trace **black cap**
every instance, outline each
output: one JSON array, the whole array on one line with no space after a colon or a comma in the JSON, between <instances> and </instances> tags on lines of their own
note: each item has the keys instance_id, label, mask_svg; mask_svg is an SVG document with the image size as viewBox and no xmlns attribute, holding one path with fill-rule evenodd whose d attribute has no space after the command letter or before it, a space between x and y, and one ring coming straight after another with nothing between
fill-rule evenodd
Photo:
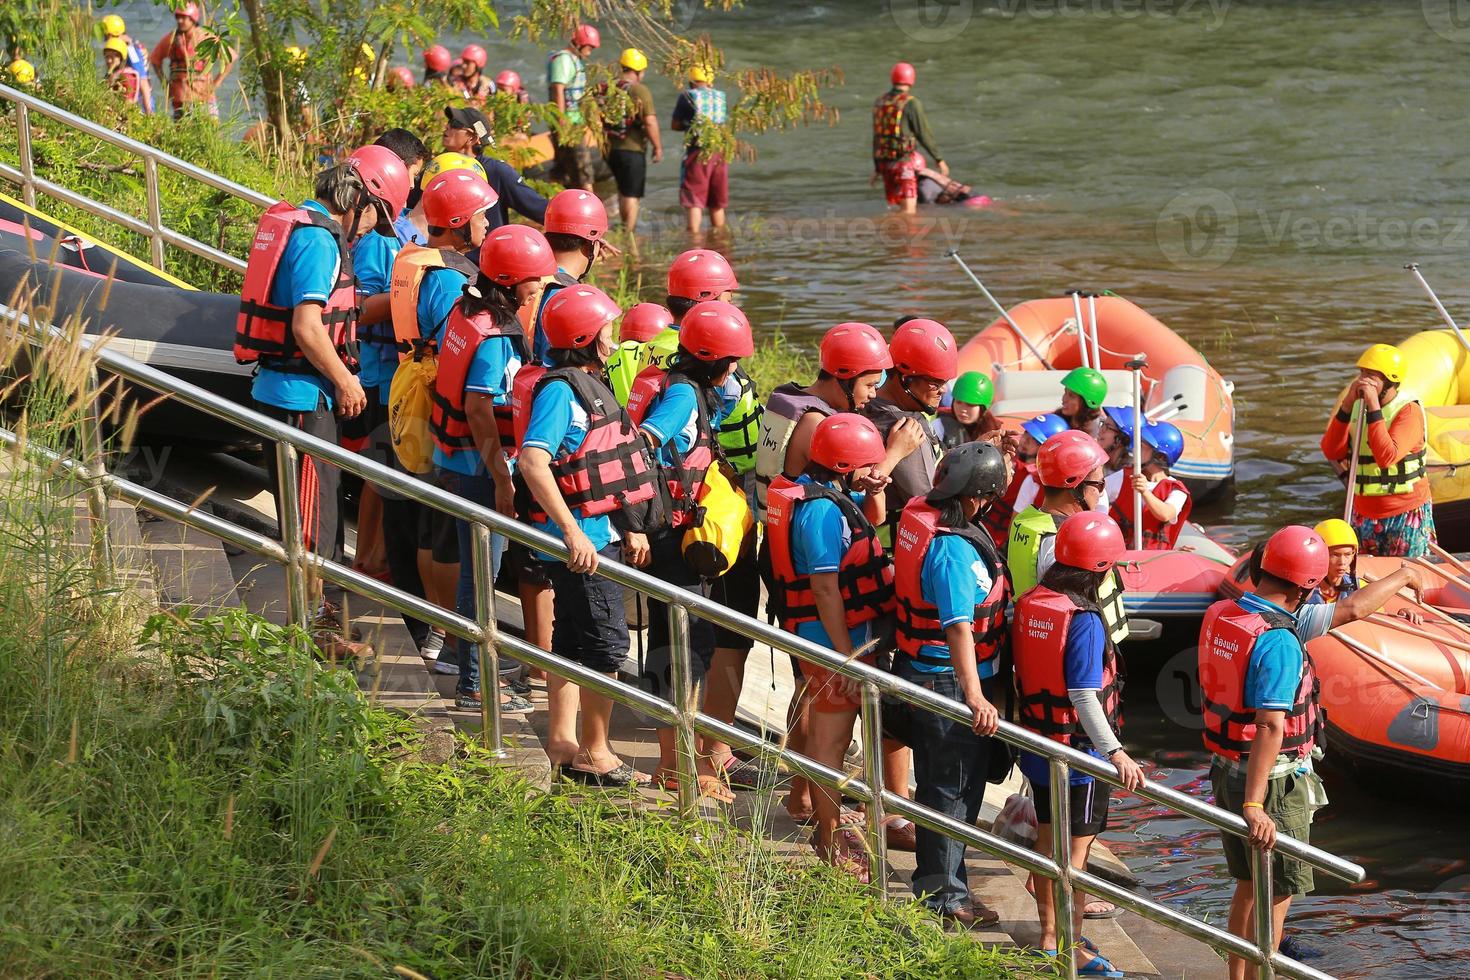
<instances>
[{"instance_id":1,"label":"black cap","mask_svg":"<svg viewBox=\"0 0 1470 980\"><path fill-rule=\"evenodd\" d=\"M969 442L949 450L939 462L936 470L933 489L926 495L926 501L932 506L960 496L986 496L1001 493L1007 486L1005 462L1001 453L993 444L981 442Z\"/></svg>"},{"instance_id":2,"label":"black cap","mask_svg":"<svg viewBox=\"0 0 1470 980\"><path fill-rule=\"evenodd\" d=\"M470 107L446 107L444 113L452 128L467 130L474 134L477 140L484 142L490 138L490 126L488 118L476 108Z\"/></svg>"}]
</instances>

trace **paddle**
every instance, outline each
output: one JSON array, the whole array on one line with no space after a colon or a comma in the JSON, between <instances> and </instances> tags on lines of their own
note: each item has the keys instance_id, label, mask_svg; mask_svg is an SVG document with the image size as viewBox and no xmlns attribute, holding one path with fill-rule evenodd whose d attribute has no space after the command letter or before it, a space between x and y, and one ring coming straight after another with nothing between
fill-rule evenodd
<instances>
[{"instance_id":1,"label":"paddle","mask_svg":"<svg viewBox=\"0 0 1470 980\"><path fill-rule=\"evenodd\" d=\"M1428 546L1437 556L1455 566L1466 579L1459 584L1470 585L1470 566L1460 559L1433 541L1429 541ZM1430 567L1434 567L1433 563L1426 562Z\"/></svg>"},{"instance_id":2,"label":"paddle","mask_svg":"<svg viewBox=\"0 0 1470 980\"><path fill-rule=\"evenodd\" d=\"M1401 632L1435 642L1459 651L1470 653L1470 643L1454 640L1416 626L1400 617L1387 615L1382 613L1374 613L1366 617L1365 621L1397 630Z\"/></svg>"},{"instance_id":3,"label":"paddle","mask_svg":"<svg viewBox=\"0 0 1470 980\"><path fill-rule=\"evenodd\" d=\"M1404 268L1410 272L1418 282L1444 321L1454 333L1462 346L1470 352L1470 341L1457 325L1432 288L1419 270L1418 263L1406 263Z\"/></svg>"},{"instance_id":4,"label":"paddle","mask_svg":"<svg viewBox=\"0 0 1470 980\"><path fill-rule=\"evenodd\" d=\"M1082 293L1077 290L1069 290L1068 294L1072 297L1074 310L1074 322L1076 326L1078 335L1080 363L1082 367L1100 367L1100 364L1096 365L1092 364L1087 328L1082 315L1081 299Z\"/></svg>"},{"instance_id":5,"label":"paddle","mask_svg":"<svg viewBox=\"0 0 1470 980\"><path fill-rule=\"evenodd\" d=\"M959 254L957 250L952 249L944 254L948 257L953 258L966 274L980 290L985 297L999 312L1025 346L1041 363L1046 370L1054 370L1053 366L1015 322L1006 310L994 297Z\"/></svg>"},{"instance_id":6,"label":"paddle","mask_svg":"<svg viewBox=\"0 0 1470 980\"><path fill-rule=\"evenodd\" d=\"M1141 379L1143 370L1147 367L1147 358L1142 352L1124 365L1132 372L1132 386L1133 408L1132 469L1135 480L1141 476L1141 444L1143 424ZM1134 550L1142 550L1142 516L1144 504L1142 493L1134 487L1134 506L1133 545Z\"/></svg>"},{"instance_id":7,"label":"paddle","mask_svg":"<svg viewBox=\"0 0 1470 980\"><path fill-rule=\"evenodd\" d=\"M1329 631L1329 635L1364 657L1395 670L1422 685L1437 690L1443 690L1442 687L1401 664L1391 658L1374 651L1338 630L1334 629Z\"/></svg>"},{"instance_id":8,"label":"paddle","mask_svg":"<svg viewBox=\"0 0 1470 980\"><path fill-rule=\"evenodd\" d=\"M1351 526L1353 519L1354 498L1360 450L1366 414L1360 402L1355 407L1356 418L1355 429L1349 448L1350 457L1346 485L1346 497L1343 520Z\"/></svg>"}]
</instances>

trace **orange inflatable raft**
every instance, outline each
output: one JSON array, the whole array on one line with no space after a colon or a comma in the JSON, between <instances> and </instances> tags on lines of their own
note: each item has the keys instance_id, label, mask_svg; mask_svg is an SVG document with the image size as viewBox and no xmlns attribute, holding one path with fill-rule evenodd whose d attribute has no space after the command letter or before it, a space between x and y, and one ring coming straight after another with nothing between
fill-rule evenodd
<instances>
[{"instance_id":1,"label":"orange inflatable raft","mask_svg":"<svg viewBox=\"0 0 1470 980\"><path fill-rule=\"evenodd\" d=\"M1470 617L1470 588L1438 579L1437 584L1423 592L1423 601L1456 616ZM1220 582L1219 593L1220 598L1238 598L1250 586L1247 581L1249 553L1240 557ZM1396 571L1404 564L1403 558L1360 556L1357 561L1357 574L1364 579L1377 579ZM1407 599L1397 596L1388 600L1381 611L1391 615L1396 614L1401 610L1414 607Z\"/></svg>"},{"instance_id":2,"label":"orange inflatable raft","mask_svg":"<svg viewBox=\"0 0 1470 980\"><path fill-rule=\"evenodd\" d=\"M1147 360L1142 382L1144 410L1152 417L1173 422L1184 433L1185 451L1171 473L1188 484L1197 504L1224 494L1233 482L1233 389L1192 346L1145 310L1124 298L1108 295L1082 301L1082 323L1090 328L1095 316L1097 365L1108 381L1107 405L1132 406L1132 374L1124 365L1141 353ZM980 370L993 378L996 395L991 411L1016 423L1040 413L1054 411L1060 403L1062 376L1084 362L1073 298L1069 297L1028 301L1007 311L1015 326L1001 317L974 337L961 349L960 371Z\"/></svg>"}]
</instances>

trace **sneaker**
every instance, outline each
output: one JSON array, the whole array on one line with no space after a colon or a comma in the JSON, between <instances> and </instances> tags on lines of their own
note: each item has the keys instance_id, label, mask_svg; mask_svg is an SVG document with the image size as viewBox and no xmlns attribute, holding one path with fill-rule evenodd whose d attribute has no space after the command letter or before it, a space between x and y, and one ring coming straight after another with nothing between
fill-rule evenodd
<instances>
[{"instance_id":1,"label":"sneaker","mask_svg":"<svg viewBox=\"0 0 1470 980\"><path fill-rule=\"evenodd\" d=\"M500 706L501 714L522 714L530 712L534 709L534 704L528 699L517 694L511 694Z\"/></svg>"},{"instance_id":2,"label":"sneaker","mask_svg":"<svg viewBox=\"0 0 1470 980\"><path fill-rule=\"evenodd\" d=\"M528 697L531 693L533 689L530 683L522 678L506 680L504 686L515 695L523 697Z\"/></svg>"},{"instance_id":3,"label":"sneaker","mask_svg":"<svg viewBox=\"0 0 1470 980\"><path fill-rule=\"evenodd\" d=\"M472 711L480 712L482 705L482 699L479 692L472 693L456 692L455 708L459 710Z\"/></svg>"},{"instance_id":4,"label":"sneaker","mask_svg":"<svg viewBox=\"0 0 1470 980\"><path fill-rule=\"evenodd\" d=\"M457 656L451 657L442 657L436 658L433 662L435 672L443 675L458 676L460 673L460 667L457 661Z\"/></svg>"},{"instance_id":5,"label":"sneaker","mask_svg":"<svg viewBox=\"0 0 1470 980\"><path fill-rule=\"evenodd\" d=\"M437 660L445 645L445 635L431 630L419 648L420 656L427 660Z\"/></svg>"},{"instance_id":6,"label":"sneaker","mask_svg":"<svg viewBox=\"0 0 1470 980\"><path fill-rule=\"evenodd\" d=\"M333 603L324 600L316 615L309 624L310 630L314 633L329 633L340 637L344 635L342 616L340 607ZM345 635L352 641L360 641L364 638L360 630L350 625Z\"/></svg>"}]
</instances>

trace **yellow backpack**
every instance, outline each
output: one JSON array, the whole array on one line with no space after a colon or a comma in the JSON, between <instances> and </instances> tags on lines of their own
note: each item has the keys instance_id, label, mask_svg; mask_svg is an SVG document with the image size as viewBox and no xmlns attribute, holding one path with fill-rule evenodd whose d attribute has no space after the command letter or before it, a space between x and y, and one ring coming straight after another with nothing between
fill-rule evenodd
<instances>
[{"instance_id":1,"label":"yellow backpack","mask_svg":"<svg viewBox=\"0 0 1470 980\"><path fill-rule=\"evenodd\" d=\"M686 531L682 541L682 554L688 566L706 579L714 579L726 573L740 556L743 547L755 524L745 494L729 480L718 460L709 467L703 485L703 494L698 502L703 511L703 520Z\"/></svg>"},{"instance_id":2,"label":"yellow backpack","mask_svg":"<svg viewBox=\"0 0 1470 980\"><path fill-rule=\"evenodd\" d=\"M390 388L388 426L393 449L402 467L411 474L423 475L432 470L434 442L429 422L432 405L432 395L437 375L437 364L434 354L421 346L409 357L400 362L393 376Z\"/></svg>"}]
</instances>

